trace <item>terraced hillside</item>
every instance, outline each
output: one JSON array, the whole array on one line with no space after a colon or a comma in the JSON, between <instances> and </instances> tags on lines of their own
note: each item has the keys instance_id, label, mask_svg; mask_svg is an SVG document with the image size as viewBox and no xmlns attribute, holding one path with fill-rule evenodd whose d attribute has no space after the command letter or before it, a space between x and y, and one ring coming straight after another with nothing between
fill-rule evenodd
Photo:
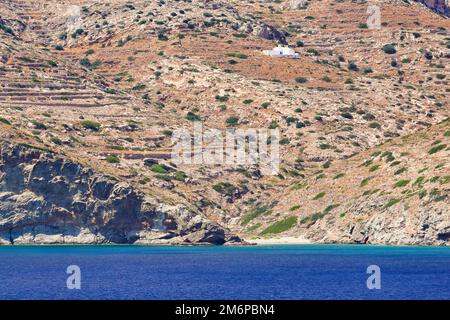
<instances>
[{"instance_id":1,"label":"terraced hillside","mask_svg":"<svg viewBox=\"0 0 450 320\"><path fill-rule=\"evenodd\" d=\"M405 206L396 211L398 219L431 209L428 233L420 233L417 226L412 227L383 218L390 208L382 209L385 201L399 201L395 209L403 203L399 194L404 188L389 188L400 180L409 180L408 186L419 177L391 173L395 168L382 166L383 161L396 157L390 163L408 161L408 168L419 169L433 142L447 138L423 138L421 133L441 131L449 114L448 60L450 56L449 20L418 3L395 0L380 1L380 27L373 29L367 23L369 2L345 0L304 1L300 7L296 1L241 1L225 0L203 1L86 1L80 0L46 1L6 0L0 8L0 120L13 132L8 135L10 142L27 136L28 144L51 150L84 166L122 181L163 204L181 205L215 225L221 225L247 238L298 235L317 241L392 243L448 243L448 185L436 183L440 201L428 203L430 188L417 210ZM262 176L258 166L176 165L171 161L172 133L181 128L192 131L194 121L201 121L205 128L278 128L281 133L281 170L279 176ZM408 137L418 137L421 143L409 143L395 154L374 157L372 166L381 165L369 176L364 176L371 167L358 167L355 159L364 160L384 146ZM433 176L445 177L449 175L448 152L444 149L428 160ZM278 59L263 55L263 51L280 43L292 46L301 59ZM371 191L380 189L393 194L361 196L360 182L351 179L352 170L370 180ZM357 202L366 207L372 200L379 203L359 217ZM314 197L335 185L334 196ZM378 230L366 221L384 219ZM278 222L283 226L265 231L265 227ZM331 213L345 214L347 218L333 219ZM348 233L352 223L362 230ZM382 171L385 178L374 179Z\"/></svg>"}]
</instances>

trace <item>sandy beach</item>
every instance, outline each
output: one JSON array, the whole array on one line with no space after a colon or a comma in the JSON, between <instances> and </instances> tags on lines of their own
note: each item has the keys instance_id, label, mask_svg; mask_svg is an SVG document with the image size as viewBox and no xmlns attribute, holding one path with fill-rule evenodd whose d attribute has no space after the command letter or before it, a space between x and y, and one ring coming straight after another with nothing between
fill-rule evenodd
<instances>
[{"instance_id":1,"label":"sandy beach","mask_svg":"<svg viewBox=\"0 0 450 320\"><path fill-rule=\"evenodd\" d=\"M309 240L303 237L279 237L281 238L260 239L255 239L247 240L248 242L253 243L259 245L281 244L309 244L313 243Z\"/></svg>"}]
</instances>

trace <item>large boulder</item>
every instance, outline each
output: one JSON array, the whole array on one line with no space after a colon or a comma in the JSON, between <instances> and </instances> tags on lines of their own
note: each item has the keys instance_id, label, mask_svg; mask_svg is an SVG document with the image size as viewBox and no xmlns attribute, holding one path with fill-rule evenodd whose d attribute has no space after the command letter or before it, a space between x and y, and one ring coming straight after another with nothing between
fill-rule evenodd
<instances>
[{"instance_id":1,"label":"large boulder","mask_svg":"<svg viewBox=\"0 0 450 320\"><path fill-rule=\"evenodd\" d=\"M286 38L287 34L278 30L274 27L266 24L262 24L258 26L254 29L258 37L268 40L272 41L276 41L281 44L283 45L287 45L288 44Z\"/></svg>"}]
</instances>

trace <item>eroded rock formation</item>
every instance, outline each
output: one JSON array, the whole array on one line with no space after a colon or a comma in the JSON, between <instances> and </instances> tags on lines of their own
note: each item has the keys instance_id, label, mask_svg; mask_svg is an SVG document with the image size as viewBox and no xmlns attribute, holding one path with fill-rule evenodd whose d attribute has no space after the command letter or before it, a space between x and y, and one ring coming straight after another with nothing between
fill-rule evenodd
<instances>
[{"instance_id":1,"label":"eroded rock formation","mask_svg":"<svg viewBox=\"0 0 450 320\"><path fill-rule=\"evenodd\" d=\"M128 184L98 173L74 162L57 157L53 154L26 146L2 142L0 146L0 243L6 244L81 243L87 244L116 243L126 244L137 243L144 244L148 243L221 244L232 242L240 242L240 239L218 225L209 221L200 215L181 205L173 206L167 205L145 195Z\"/></svg>"}]
</instances>

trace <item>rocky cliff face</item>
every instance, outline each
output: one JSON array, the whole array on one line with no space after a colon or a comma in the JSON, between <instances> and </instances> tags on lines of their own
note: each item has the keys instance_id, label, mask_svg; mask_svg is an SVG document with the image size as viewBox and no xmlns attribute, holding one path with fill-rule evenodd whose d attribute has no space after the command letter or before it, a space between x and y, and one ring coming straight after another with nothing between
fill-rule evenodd
<instances>
[{"instance_id":1,"label":"rocky cliff face","mask_svg":"<svg viewBox=\"0 0 450 320\"><path fill-rule=\"evenodd\" d=\"M182 206L172 206L166 205L146 196L128 184L95 172L76 163L57 157L53 154L27 146L2 142L0 146L0 244L73 244L77 243L90 244L112 243L129 244L133 243L144 244L151 243L220 244L240 242L239 238L232 235L226 230Z\"/></svg>"},{"instance_id":2,"label":"rocky cliff face","mask_svg":"<svg viewBox=\"0 0 450 320\"><path fill-rule=\"evenodd\" d=\"M424 4L424 5L437 12L448 17L450 17L450 9L448 0L416 0L416 1Z\"/></svg>"},{"instance_id":3,"label":"rocky cliff face","mask_svg":"<svg viewBox=\"0 0 450 320\"><path fill-rule=\"evenodd\" d=\"M449 245L450 237L450 224L447 199L446 194L437 194L422 202L416 201L409 207L402 205L392 208L383 210L383 206L389 198L377 196L353 204L348 215L351 220L337 219L331 216L311 224L306 232L306 236L314 242L329 243L385 244L400 245Z\"/></svg>"}]
</instances>

